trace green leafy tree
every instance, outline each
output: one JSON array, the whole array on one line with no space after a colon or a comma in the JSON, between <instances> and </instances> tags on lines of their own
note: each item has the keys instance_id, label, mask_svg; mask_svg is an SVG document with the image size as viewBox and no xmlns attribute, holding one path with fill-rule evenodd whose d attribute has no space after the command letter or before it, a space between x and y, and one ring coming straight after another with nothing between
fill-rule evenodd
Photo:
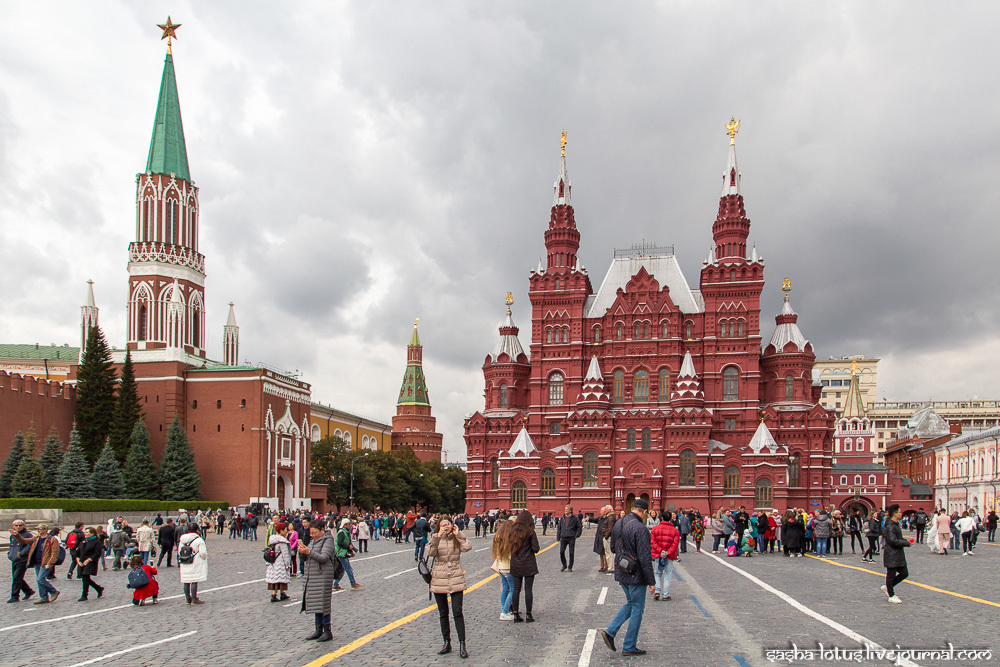
<instances>
[{"instance_id":1,"label":"green leafy tree","mask_svg":"<svg viewBox=\"0 0 1000 667\"><path fill-rule=\"evenodd\" d=\"M138 393L138 386L135 379L134 366L131 359L130 352L127 352L121 371L113 417L111 424L110 433L112 448L118 461L124 461L129 450L134 427L142 418L142 411Z\"/></svg>"},{"instance_id":2,"label":"green leafy tree","mask_svg":"<svg viewBox=\"0 0 1000 667\"><path fill-rule=\"evenodd\" d=\"M86 350L77 371L77 399L76 418L83 450L90 461L96 461L110 432L115 410L115 395L116 375L113 365L111 351L100 328L95 326L89 329Z\"/></svg>"},{"instance_id":3,"label":"green leafy tree","mask_svg":"<svg viewBox=\"0 0 1000 667\"><path fill-rule=\"evenodd\" d=\"M41 465L38 460L30 456L24 456L12 481L12 497L23 498L46 498L51 497L52 488L48 483Z\"/></svg>"},{"instance_id":4,"label":"green leafy tree","mask_svg":"<svg viewBox=\"0 0 1000 667\"><path fill-rule=\"evenodd\" d=\"M12 448L4 464L2 472L0 472L0 497L11 497L13 479L19 467L21 462L25 457L25 441L24 434L19 430L14 439Z\"/></svg>"},{"instance_id":5,"label":"green leafy tree","mask_svg":"<svg viewBox=\"0 0 1000 667\"><path fill-rule=\"evenodd\" d=\"M121 471L109 438L108 438L100 456L95 464L91 479L91 487L96 497L102 498L117 499L122 497L123 484Z\"/></svg>"},{"instance_id":6,"label":"green leafy tree","mask_svg":"<svg viewBox=\"0 0 1000 667\"><path fill-rule=\"evenodd\" d=\"M53 426L50 430L44 443L39 462L46 480L47 486L54 491L57 487L56 478L58 470L63 458L62 444L59 439L58 430Z\"/></svg>"},{"instance_id":7,"label":"green leafy tree","mask_svg":"<svg viewBox=\"0 0 1000 667\"><path fill-rule=\"evenodd\" d=\"M350 493L350 451L343 439L333 436L311 443L311 469L310 476L312 483L327 484L327 501L335 506L339 512L341 507L348 505Z\"/></svg>"},{"instance_id":8,"label":"green leafy tree","mask_svg":"<svg viewBox=\"0 0 1000 667\"><path fill-rule=\"evenodd\" d=\"M56 474L56 496L62 498L93 498L91 483L90 466L83 451L78 430L74 427L70 434L68 447Z\"/></svg>"},{"instance_id":9,"label":"green leafy tree","mask_svg":"<svg viewBox=\"0 0 1000 667\"><path fill-rule=\"evenodd\" d=\"M151 454L149 432L141 418L134 426L131 436L131 443L122 473L122 477L124 485L124 497L138 499L155 499L159 497L158 478L156 467Z\"/></svg>"},{"instance_id":10,"label":"green leafy tree","mask_svg":"<svg viewBox=\"0 0 1000 667\"><path fill-rule=\"evenodd\" d=\"M200 479L192 452L184 430L180 424L179 419L175 416L174 420L168 430L167 443L161 466L160 477L162 491L160 499L171 501L195 501L200 499Z\"/></svg>"}]
</instances>

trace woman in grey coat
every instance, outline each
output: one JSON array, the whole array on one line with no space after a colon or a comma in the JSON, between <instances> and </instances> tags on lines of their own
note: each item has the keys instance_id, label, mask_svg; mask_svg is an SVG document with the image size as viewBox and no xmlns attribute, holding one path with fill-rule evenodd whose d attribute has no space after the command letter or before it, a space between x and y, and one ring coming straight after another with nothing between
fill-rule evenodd
<instances>
[{"instance_id":1,"label":"woman in grey coat","mask_svg":"<svg viewBox=\"0 0 1000 667\"><path fill-rule=\"evenodd\" d=\"M309 522L309 532L311 540L308 546L300 542L297 548L298 552L306 557L304 570L306 578L304 586L301 611L315 614L315 632L304 639L323 642L332 640L331 619L332 608L331 599L334 576L335 554L335 541L326 531L326 523L321 519L315 519Z\"/></svg>"}]
</instances>

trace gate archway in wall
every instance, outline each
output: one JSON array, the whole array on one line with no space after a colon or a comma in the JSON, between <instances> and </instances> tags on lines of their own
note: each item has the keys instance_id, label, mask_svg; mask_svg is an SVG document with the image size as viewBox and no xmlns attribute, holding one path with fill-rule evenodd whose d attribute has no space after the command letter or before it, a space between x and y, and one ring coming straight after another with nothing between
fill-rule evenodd
<instances>
[{"instance_id":1,"label":"gate archway in wall","mask_svg":"<svg viewBox=\"0 0 1000 667\"><path fill-rule=\"evenodd\" d=\"M629 493L626 498L624 509L626 514L630 512L633 504L636 497L634 493Z\"/></svg>"},{"instance_id":2,"label":"gate archway in wall","mask_svg":"<svg viewBox=\"0 0 1000 667\"><path fill-rule=\"evenodd\" d=\"M276 493L277 501L279 505L279 509L287 509L292 507L292 481L282 474L277 478Z\"/></svg>"},{"instance_id":3,"label":"gate archway in wall","mask_svg":"<svg viewBox=\"0 0 1000 667\"><path fill-rule=\"evenodd\" d=\"M649 508L649 509L653 509L649 493L641 493L640 498L646 501Z\"/></svg>"}]
</instances>

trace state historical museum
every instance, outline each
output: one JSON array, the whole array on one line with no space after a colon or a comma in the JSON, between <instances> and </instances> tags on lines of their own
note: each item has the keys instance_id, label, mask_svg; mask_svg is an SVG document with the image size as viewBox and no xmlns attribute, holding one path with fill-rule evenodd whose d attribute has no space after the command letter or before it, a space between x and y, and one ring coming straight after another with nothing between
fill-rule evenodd
<instances>
[{"instance_id":1,"label":"state historical museum","mask_svg":"<svg viewBox=\"0 0 1000 667\"><path fill-rule=\"evenodd\" d=\"M468 455L467 512L513 507L560 514L565 503L590 514L609 502L617 509L628 509L636 496L648 499L653 509L698 507L703 513L731 507L772 508L829 506L836 416L819 404L821 386L813 380L814 349L802 334L789 301L790 281L784 280L785 300L766 345L761 335L760 297L764 284L764 263L748 242L750 223L745 211L735 150L736 121L727 125L731 139L711 251L702 268L698 290L690 287L671 248L644 244L616 253L596 292L578 257L581 235L576 224L565 157L565 138L545 242L547 261L529 274L532 312L530 358L521 345L509 304L498 342L484 361L485 409L466 418L465 435Z\"/></svg>"}]
</instances>

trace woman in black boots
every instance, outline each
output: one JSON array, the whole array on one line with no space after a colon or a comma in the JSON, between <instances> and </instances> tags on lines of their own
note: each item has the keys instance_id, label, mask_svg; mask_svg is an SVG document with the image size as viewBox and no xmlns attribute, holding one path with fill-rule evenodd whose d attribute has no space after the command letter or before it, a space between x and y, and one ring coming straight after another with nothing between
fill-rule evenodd
<instances>
[{"instance_id":1,"label":"woman in black boots","mask_svg":"<svg viewBox=\"0 0 1000 667\"><path fill-rule=\"evenodd\" d=\"M517 517L510 531L508 539L518 546L510 560L510 573L513 578L513 590L511 608L515 623L523 620L519 612L519 600L522 587L524 588L524 598L527 623L535 622L532 613L533 595L532 590L534 577L539 573L535 555L540 549L533 518L529 511L523 510ZM606 520L613 521L613 515Z\"/></svg>"},{"instance_id":2,"label":"woman in black boots","mask_svg":"<svg viewBox=\"0 0 1000 667\"><path fill-rule=\"evenodd\" d=\"M78 601L87 601L89 589L93 588L97 593L98 598L102 597L104 589L93 581L92 577L97 575L100 558L104 547L98 537L97 530L89 526L86 530L86 538L79 549L76 561L79 567L78 571L83 581L82 588L82 594Z\"/></svg>"},{"instance_id":3,"label":"woman in black boots","mask_svg":"<svg viewBox=\"0 0 1000 667\"><path fill-rule=\"evenodd\" d=\"M461 553L471 551L472 545L460 530L448 518L441 518L437 531L430 539L427 550L428 554L434 561L431 577L430 589L436 599L444 644L438 654L442 655L451 652L451 637L450 633L448 599L450 593L452 611L460 645L460 656L466 659L469 655L467 651L463 610L463 595L466 588L464 573L460 559Z\"/></svg>"}]
</instances>

